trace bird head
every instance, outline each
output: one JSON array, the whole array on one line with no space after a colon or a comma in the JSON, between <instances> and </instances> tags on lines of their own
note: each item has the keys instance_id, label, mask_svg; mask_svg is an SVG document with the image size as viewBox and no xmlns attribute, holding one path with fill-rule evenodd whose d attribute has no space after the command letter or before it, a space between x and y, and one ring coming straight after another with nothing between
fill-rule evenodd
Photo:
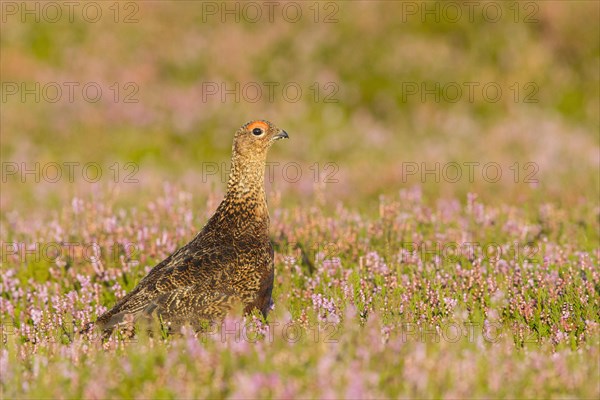
<instances>
[{"instance_id":1,"label":"bird head","mask_svg":"<svg viewBox=\"0 0 600 400\"><path fill-rule=\"evenodd\" d=\"M285 138L289 138L288 134L283 130L278 128L270 122L265 120L254 120L242 126L235 134L233 147L234 153L245 158L259 160L265 160L267 152L271 145L277 140Z\"/></svg>"}]
</instances>

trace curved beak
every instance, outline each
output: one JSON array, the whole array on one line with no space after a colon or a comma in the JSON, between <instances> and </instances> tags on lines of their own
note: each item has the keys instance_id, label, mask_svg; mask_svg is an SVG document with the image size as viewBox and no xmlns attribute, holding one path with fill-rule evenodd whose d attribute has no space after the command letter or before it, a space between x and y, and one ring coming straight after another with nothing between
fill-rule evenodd
<instances>
[{"instance_id":1,"label":"curved beak","mask_svg":"<svg viewBox=\"0 0 600 400\"><path fill-rule=\"evenodd\" d=\"M276 141L277 140L285 138L290 138L285 130L281 130L273 137Z\"/></svg>"}]
</instances>

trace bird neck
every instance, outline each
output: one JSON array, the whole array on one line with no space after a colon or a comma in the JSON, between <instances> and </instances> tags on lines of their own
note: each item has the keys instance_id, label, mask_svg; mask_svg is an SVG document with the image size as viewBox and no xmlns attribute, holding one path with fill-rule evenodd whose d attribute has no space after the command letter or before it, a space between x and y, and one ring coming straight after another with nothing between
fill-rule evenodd
<instances>
[{"instance_id":1,"label":"bird neck","mask_svg":"<svg viewBox=\"0 0 600 400\"><path fill-rule=\"evenodd\" d=\"M266 160L256 159L250 160L233 156L227 188L227 193L223 202L228 214L235 213L235 218L243 225L253 220L257 220L263 223L269 219L264 186L264 179Z\"/></svg>"},{"instance_id":2,"label":"bird neck","mask_svg":"<svg viewBox=\"0 0 600 400\"><path fill-rule=\"evenodd\" d=\"M232 160L227 189L227 194L237 197L250 197L255 198L259 197L264 199L264 176L266 164L265 160L242 160L237 157Z\"/></svg>"}]
</instances>

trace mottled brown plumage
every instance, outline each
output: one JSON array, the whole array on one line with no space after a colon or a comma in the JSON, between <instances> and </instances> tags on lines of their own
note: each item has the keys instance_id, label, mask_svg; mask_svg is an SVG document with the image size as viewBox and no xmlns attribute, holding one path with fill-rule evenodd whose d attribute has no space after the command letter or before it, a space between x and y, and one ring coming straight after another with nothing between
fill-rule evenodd
<instances>
[{"instance_id":1,"label":"mottled brown plumage","mask_svg":"<svg viewBox=\"0 0 600 400\"><path fill-rule=\"evenodd\" d=\"M151 319L156 316L173 327L188 323L196 327L207 321L221 320L236 301L242 302L246 313L258 308L265 318L272 304L271 296L274 276L273 248L269 238L269 217L264 188L264 177L267 151L276 140L288 137L287 133L267 121L257 120L242 126L236 133L233 140L231 168L226 195L214 214L195 238L154 267L131 292L126 295L111 309L97 319L96 326L106 334L110 333L117 325L128 320Z\"/></svg>"}]
</instances>

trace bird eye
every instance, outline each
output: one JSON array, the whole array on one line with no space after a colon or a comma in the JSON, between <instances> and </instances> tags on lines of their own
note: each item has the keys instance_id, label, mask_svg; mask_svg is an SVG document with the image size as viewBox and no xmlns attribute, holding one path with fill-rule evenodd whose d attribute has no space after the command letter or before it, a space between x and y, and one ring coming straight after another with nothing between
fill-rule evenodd
<instances>
[{"instance_id":1,"label":"bird eye","mask_svg":"<svg viewBox=\"0 0 600 400\"><path fill-rule=\"evenodd\" d=\"M259 136L263 134L263 130L260 128L254 128L252 131L253 134L257 136Z\"/></svg>"}]
</instances>

